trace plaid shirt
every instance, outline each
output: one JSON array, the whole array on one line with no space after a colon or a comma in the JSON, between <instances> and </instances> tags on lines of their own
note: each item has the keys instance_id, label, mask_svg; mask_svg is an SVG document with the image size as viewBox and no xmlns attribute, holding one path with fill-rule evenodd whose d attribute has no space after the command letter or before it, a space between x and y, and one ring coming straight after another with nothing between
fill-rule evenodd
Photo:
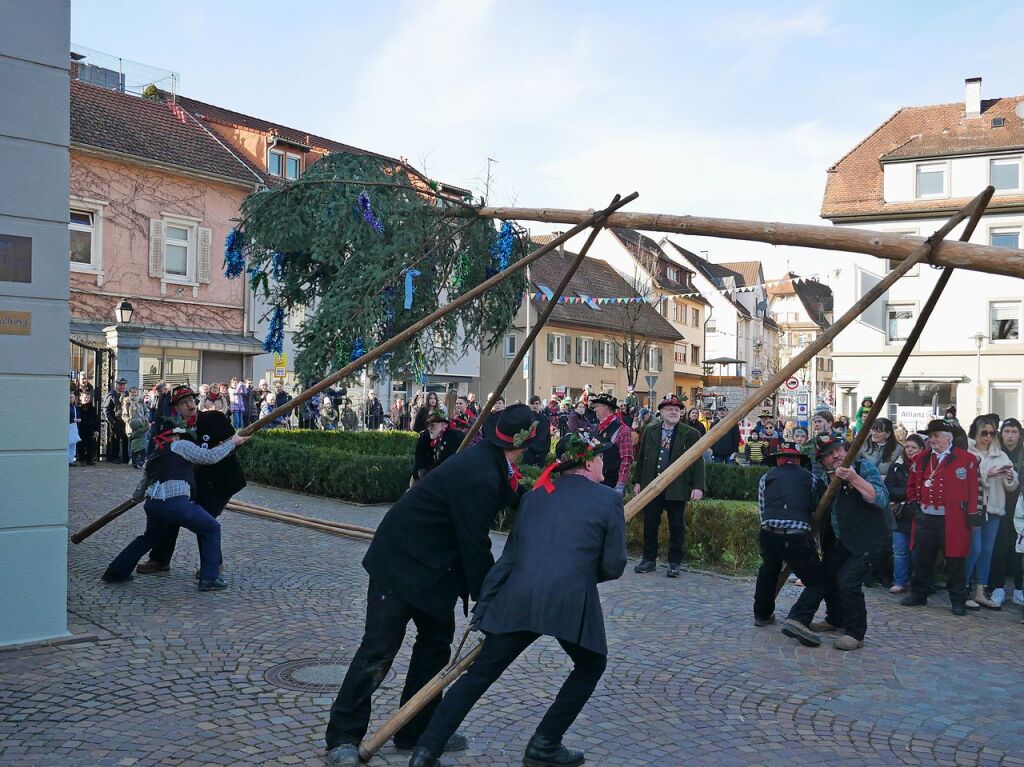
<instances>
[{"instance_id":1,"label":"plaid shirt","mask_svg":"<svg viewBox=\"0 0 1024 767\"><path fill-rule=\"evenodd\" d=\"M617 431L612 441L618 448L620 463L617 484L623 485L627 483L630 470L635 458L630 428L623 423ZM599 425L599 429L603 429L611 423L611 419L619 418L618 414L614 414Z\"/></svg>"},{"instance_id":2,"label":"plaid shirt","mask_svg":"<svg viewBox=\"0 0 1024 767\"><path fill-rule=\"evenodd\" d=\"M212 449L208 449L186 440L179 439L170 445L171 451L194 464L211 465L223 460L234 448L234 444L229 440ZM158 481L152 483L146 490L146 497L155 500L165 500L175 497L191 495L191 485L183 480L169 480L162 483Z\"/></svg>"}]
</instances>

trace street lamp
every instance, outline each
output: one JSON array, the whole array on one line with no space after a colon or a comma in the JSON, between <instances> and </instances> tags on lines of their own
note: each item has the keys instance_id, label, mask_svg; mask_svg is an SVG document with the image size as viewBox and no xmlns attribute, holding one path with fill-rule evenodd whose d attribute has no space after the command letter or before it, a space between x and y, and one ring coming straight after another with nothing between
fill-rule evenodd
<instances>
[{"instance_id":1,"label":"street lamp","mask_svg":"<svg viewBox=\"0 0 1024 767\"><path fill-rule=\"evenodd\" d=\"M126 299L122 299L115 309L115 317L118 323L125 325L129 324L131 321L134 309L133 305Z\"/></svg>"},{"instance_id":2,"label":"street lamp","mask_svg":"<svg viewBox=\"0 0 1024 767\"><path fill-rule=\"evenodd\" d=\"M976 416L980 416L982 408L982 399L983 391L981 379L981 351L983 343L987 338L983 333L979 332L970 337L975 341L977 353L976 356Z\"/></svg>"}]
</instances>

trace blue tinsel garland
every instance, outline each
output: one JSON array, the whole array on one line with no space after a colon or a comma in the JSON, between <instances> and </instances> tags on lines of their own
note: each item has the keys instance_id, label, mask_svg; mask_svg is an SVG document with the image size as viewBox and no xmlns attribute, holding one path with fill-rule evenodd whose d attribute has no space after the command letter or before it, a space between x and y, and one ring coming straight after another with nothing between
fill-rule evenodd
<instances>
[{"instance_id":1,"label":"blue tinsel garland","mask_svg":"<svg viewBox=\"0 0 1024 767\"><path fill-rule=\"evenodd\" d=\"M230 279L236 278L242 275L245 269L245 260L243 238L237 228L232 228L225 241L225 254L224 258L225 266L225 276Z\"/></svg>"},{"instance_id":2,"label":"blue tinsel garland","mask_svg":"<svg viewBox=\"0 0 1024 767\"><path fill-rule=\"evenodd\" d=\"M280 281L282 278L285 258L285 254L277 251L274 251L271 256L271 275L275 281Z\"/></svg>"},{"instance_id":3,"label":"blue tinsel garland","mask_svg":"<svg viewBox=\"0 0 1024 767\"><path fill-rule=\"evenodd\" d=\"M264 350L268 352L283 353L284 327L284 309L280 305L274 308L271 318L268 333L263 345Z\"/></svg>"},{"instance_id":4,"label":"blue tinsel garland","mask_svg":"<svg viewBox=\"0 0 1024 767\"><path fill-rule=\"evenodd\" d=\"M357 337L354 342L353 349L351 355L350 361L354 361L366 354L366 351L364 341L362 337Z\"/></svg>"},{"instance_id":5,"label":"blue tinsel garland","mask_svg":"<svg viewBox=\"0 0 1024 767\"><path fill-rule=\"evenodd\" d=\"M515 241L515 234L513 226L510 222L503 222L498 234L497 240L490 248L490 253L497 261L499 271L507 270Z\"/></svg>"},{"instance_id":6,"label":"blue tinsel garland","mask_svg":"<svg viewBox=\"0 0 1024 767\"><path fill-rule=\"evenodd\" d=\"M383 224L373 213L370 199L367 193L364 191L359 194L359 204L363 217L366 221L377 233L383 233Z\"/></svg>"}]
</instances>

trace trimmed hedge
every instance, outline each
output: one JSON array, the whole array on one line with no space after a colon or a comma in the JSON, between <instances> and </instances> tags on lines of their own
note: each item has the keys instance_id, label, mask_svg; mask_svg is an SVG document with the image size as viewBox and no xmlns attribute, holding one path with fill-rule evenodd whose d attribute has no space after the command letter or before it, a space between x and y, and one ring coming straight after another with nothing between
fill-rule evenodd
<instances>
[{"instance_id":1,"label":"trimmed hedge","mask_svg":"<svg viewBox=\"0 0 1024 767\"><path fill-rule=\"evenodd\" d=\"M407 456L411 464L418 436L415 432L393 431L367 431L355 432L310 430L266 429L257 433L257 437L298 445L321 447L329 450L370 455Z\"/></svg>"},{"instance_id":2,"label":"trimmed hedge","mask_svg":"<svg viewBox=\"0 0 1024 767\"><path fill-rule=\"evenodd\" d=\"M766 466L742 466L735 464L719 464L707 462L706 467L706 495L711 498L723 500L750 501L758 501L758 485L760 478L771 468Z\"/></svg>"}]
</instances>

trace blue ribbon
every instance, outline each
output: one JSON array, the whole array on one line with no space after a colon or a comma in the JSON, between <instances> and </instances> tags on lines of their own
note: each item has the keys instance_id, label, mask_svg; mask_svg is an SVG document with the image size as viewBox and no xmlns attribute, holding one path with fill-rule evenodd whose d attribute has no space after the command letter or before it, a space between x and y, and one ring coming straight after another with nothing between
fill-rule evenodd
<instances>
[{"instance_id":1,"label":"blue ribbon","mask_svg":"<svg viewBox=\"0 0 1024 767\"><path fill-rule=\"evenodd\" d=\"M421 275L420 271L413 269L406 270L405 279L405 288L404 309L408 310L412 308L413 303L414 289L413 279Z\"/></svg>"}]
</instances>

